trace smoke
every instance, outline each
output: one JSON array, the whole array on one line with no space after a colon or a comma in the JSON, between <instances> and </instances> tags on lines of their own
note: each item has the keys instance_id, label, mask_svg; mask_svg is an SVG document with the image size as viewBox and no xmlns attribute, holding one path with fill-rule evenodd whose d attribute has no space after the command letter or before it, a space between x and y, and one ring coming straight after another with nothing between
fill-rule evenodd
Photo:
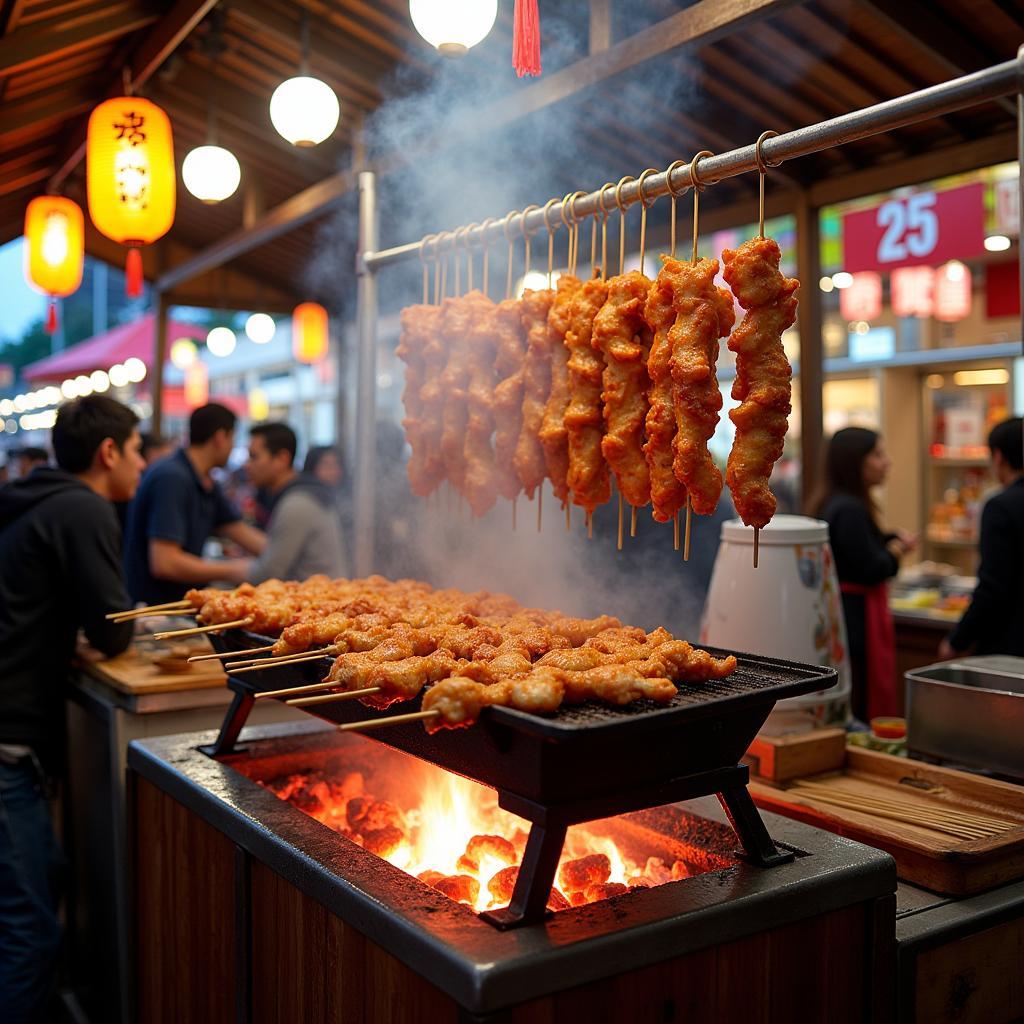
<instances>
[{"instance_id":1,"label":"smoke","mask_svg":"<svg viewBox=\"0 0 1024 1024\"><path fill-rule=\"evenodd\" d=\"M582 188L588 190L649 165L662 167L693 150L691 140L680 143L678 123L653 119L643 100L656 97L660 110L685 112L688 122L700 125L703 108L721 110L723 99L712 96L698 55L690 51L672 53L515 121L499 121L494 112L537 84L514 79L508 50L486 43L460 62L435 59L428 77L414 64L402 64L381 90L389 98L364 123L369 163L382 168L377 181L382 249L494 216ZM536 505L519 499L517 530L512 529L510 505L502 502L481 521L443 494L428 503L412 496L406 483L402 445L392 443L400 418L401 369L394 357L395 327L380 330L375 572L426 579L434 585L508 592L526 604L561 609L570 615L616 614L625 621L650 628L661 623L680 635L695 637L723 520L733 514L726 495L716 517L695 520L691 562L673 549L673 528L651 522L649 510L640 510L637 537L630 540L627 506L624 551L616 552L617 510L615 502L596 511L593 540L585 539L582 510L574 509L571 533L549 490L540 533L536 528ZM335 310L351 311L357 203L353 194L321 226L309 280ZM543 6L545 76L586 55L586 16L581 4L549 4ZM380 324L387 325L402 306L419 301L421 268L416 259L379 274ZM646 27L655 18L650 5L634 0L614 5L616 39ZM491 248L490 294L500 299L505 279L505 242ZM765 54L790 86L805 72L797 59L777 60ZM542 231L535 242L533 267L546 266L546 239ZM651 210L651 231L667 220L667 202ZM556 239L555 267L565 262L565 230ZM515 276L523 271L523 246L516 239ZM740 133L748 128L714 123L716 131ZM387 169L394 154L403 156L402 167ZM585 235L580 261L587 263L589 240ZM736 144L753 141L764 125ZM772 19L773 30L786 31L778 19ZM756 26L746 34L756 40Z\"/></svg>"}]
</instances>

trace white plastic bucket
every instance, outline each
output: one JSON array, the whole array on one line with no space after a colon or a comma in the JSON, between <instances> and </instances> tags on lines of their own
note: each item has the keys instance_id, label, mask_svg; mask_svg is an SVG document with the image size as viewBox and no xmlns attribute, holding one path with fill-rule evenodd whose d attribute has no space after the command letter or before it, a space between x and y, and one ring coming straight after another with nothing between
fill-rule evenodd
<instances>
[{"instance_id":1,"label":"white plastic bucket","mask_svg":"<svg viewBox=\"0 0 1024 1024\"><path fill-rule=\"evenodd\" d=\"M778 515L760 532L758 569L752 565L753 531L738 520L725 521L702 620L701 641L708 645L794 661L836 667L840 682L832 689L779 702L764 731L777 734L846 723L849 714L850 682L846 632L837 577L825 522L806 517Z\"/></svg>"}]
</instances>

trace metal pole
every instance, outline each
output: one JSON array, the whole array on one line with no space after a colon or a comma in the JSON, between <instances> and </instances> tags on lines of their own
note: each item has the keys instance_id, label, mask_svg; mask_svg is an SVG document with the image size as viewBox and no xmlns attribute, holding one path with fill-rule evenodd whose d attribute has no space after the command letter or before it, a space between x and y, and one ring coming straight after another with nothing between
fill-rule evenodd
<instances>
[{"instance_id":1,"label":"metal pole","mask_svg":"<svg viewBox=\"0 0 1024 1024\"><path fill-rule=\"evenodd\" d=\"M1019 68L1024 56L984 70L803 128L767 139L762 146L762 153L769 166L925 120L1018 92ZM754 144L702 159L699 170L701 180L708 184L757 169ZM507 226L511 236L525 227L531 233L544 227L544 210L537 209L524 216L517 213L461 234L461 244L500 241ZM382 251L364 251L363 262L372 269L419 257L421 242L417 241ZM647 201L669 194L668 174L664 172L645 178L644 196ZM579 198L574 205L575 217L582 218L599 212L599 192L595 191ZM672 185L678 193L690 185L689 164L676 168L671 175ZM625 206L639 200L638 182L627 182L617 198ZM550 207L548 217L557 224L562 205L559 201ZM453 248L454 239L450 236L440 240L440 250Z\"/></svg>"},{"instance_id":2,"label":"metal pole","mask_svg":"<svg viewBox=\"0 0 1024 1024\"><path fill-rule=\"evenodd\" d=\"M365 577L373 571L375 511L375 455L377 320L378 316L377 283L374 268L367 263L366 254L373 252L378 244L378 215L375 193L375 174L370 171L361 171L358 176L359 216L357 314L356 318L358 335L355 479L354 483L355 521L355 576Z\"/></svg>"},{"instance_id":3,"label":"metal pole","mask_svg":"<svg viewBox=\"0 0 1024 1024\"><path fill-rule=\"evenodd\" d=\"M797 275L803 283L800 290L798 312L799 348L799 382L801 437L801 504L806 509L817 486L822 462L823 432L823 383L822 294L818 284L821 273L820 252L820 210L811 204L807 192L801 192L798 202L796 220L797 246Z\"/></svg>"}]
</instances>

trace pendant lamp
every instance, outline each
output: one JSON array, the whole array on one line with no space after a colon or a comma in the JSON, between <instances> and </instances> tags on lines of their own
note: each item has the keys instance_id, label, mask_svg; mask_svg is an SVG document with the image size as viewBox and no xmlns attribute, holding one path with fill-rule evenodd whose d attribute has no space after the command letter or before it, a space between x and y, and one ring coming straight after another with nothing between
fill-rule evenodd
<instances>
[{"instance_id":1,"label":"pendant lamp","mask_svg":"<svg viewBox=\"0 0 1024 1024\"><path fill-rule=\"evenodd\" d=\"M52 335L57 329L56 298L70 295L76 291L81 283L84 259L84 218L81 208L70 199L56 196L43 196L33 199L27 206L25 220L25 275L29 284L49 297L46 331Z\"/></svg>"},{"instance_id":2,"label":"pendant lamp","mask_svg":"<svg viewBox=\"0 0 1024 1024\"><path fill-rule=\"evenodd\" d=\"M489 34L496 20L497 0L410 0L409 6L411 18L415 27L422 37L442 54L451 57L463 56Z\"/></svg>"},{"instance_id":3,"label":"pendant lamp","mask_svg":"<svg viewBox=\"0 0 1024 1024\"><path fill-rule=\"evenodd\" d=\"M270 103L270 118L277 132L290 143L299 147L312 147L324 141L335 131L340 117L339 101L333 90L324 82L309 75L309 32L308 11L303 10L300 25L300 60L299 75L281 83L273 93Z\"/></svg>"},{"instance_id":4,"label":"pendant lamp","mask_svg":"<svg viewBox=\"0 0 1024 1024\"><path fill-rule=\"evenodd\" d=\"M87 192L90 217L99 231L116 242L129 247L126 272L128 297L139 297L142 293L143 276L140 248L162 238L174 221L176 184L171 125L166 113L154 103L137 96L126 95L101 103L90 115L87 134Z\"/></svg>"}]
</instances>

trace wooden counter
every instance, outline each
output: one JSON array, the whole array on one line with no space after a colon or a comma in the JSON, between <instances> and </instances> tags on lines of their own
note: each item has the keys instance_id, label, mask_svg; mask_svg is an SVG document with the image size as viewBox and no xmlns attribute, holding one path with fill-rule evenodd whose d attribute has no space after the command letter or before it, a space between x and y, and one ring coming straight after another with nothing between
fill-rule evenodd
<instances>
[{"instance_id":1,"label":"wooden counter","mask_svg":"<svg viewBox=\"0 0 1024 1024\"><path fill-rule=\"evenodd\" d=\"M223 688L226 682L226 676L219 662L214 661L194 663L189 667L175 671L160 668L141 650L134 646L114 658L106 659L90 648L81 648L78 653L79 666L86 675L108 685L120 693L136 696L192 690Z\"/></svg>"}]
</instances>

